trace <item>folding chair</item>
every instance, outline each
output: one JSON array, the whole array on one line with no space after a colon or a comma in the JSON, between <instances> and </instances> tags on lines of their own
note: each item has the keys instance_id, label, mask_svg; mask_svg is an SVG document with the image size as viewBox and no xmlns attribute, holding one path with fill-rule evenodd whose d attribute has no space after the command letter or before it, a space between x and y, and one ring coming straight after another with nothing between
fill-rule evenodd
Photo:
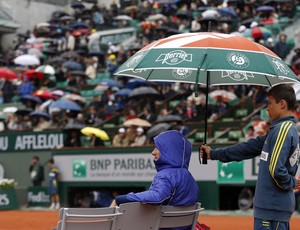
<instances>
[{"instance_id":1,"label":"folding chair","mask_svg":"<svg viewBox=\"0 0 300 230\"><path fill-rule=\"evenodd\" d=\"M120 205L118 209L118 212L122 213L122 215L118 216L116 222L116 228L114 229L121 230L156 230L160 227L158 227L161 211L162 206L161 205L157 205L143 204L139 202L130 202L132 203L128 203L120 204Z\"/></svg>"},{"instance_id":2,"label":"folding chair","mask_svg":"<svg viewBox=\"0 0 300 230\"><path fill-rule=\"evenodd\" d=\"M60 220L57 225L56 230L100 230L98 229L105 230L113 230L115 221L117 216L122 215L122 214L118 212L116 207L111 207L109 208L61 208L59 214L59 218Z\"/></svg>"},{"instance_id":3,"label":"folding chair","mask_svg":"<svg viewBox=\"0 0 300 230\"><path fill-rule=\"evenodd\" d=\"M186 206L162 206L161 215L159 226L159 228L167 228L178 227L191 226L191 229L195 229L195 225L196 226L199 213L199 212L205 208L201 208L201 204L199 203L194 204L196 205Z\"/></svg>"}]
</instances>

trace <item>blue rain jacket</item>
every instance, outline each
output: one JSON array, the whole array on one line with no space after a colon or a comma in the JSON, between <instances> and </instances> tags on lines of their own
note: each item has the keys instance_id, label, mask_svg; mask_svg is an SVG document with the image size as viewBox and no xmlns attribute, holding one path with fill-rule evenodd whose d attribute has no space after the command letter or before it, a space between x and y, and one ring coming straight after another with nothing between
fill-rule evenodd
<instances>
[{"instance_id":1,"label":"blue rain jacket","mask_svg":"<svg viewBox=\"0 0 300 230\"><path fill-rule=\"evenodd\" d=\"M126 195L116 197L116 202L117 204L129 202L138 202L159 204L177 206L185 206L194 204L198 201L199 193L199 189L196 182L191 174L188 170L191 155L192 147L191 143L179 132L174 130L170 130L160 134L154 138L154 142L160 153L160 158L156 161L154 161L157 172L149 189L146 191L138 193L130 193ZM178 229L191 229L189 228L175 228Z\"/></svg>"}]
</instances>

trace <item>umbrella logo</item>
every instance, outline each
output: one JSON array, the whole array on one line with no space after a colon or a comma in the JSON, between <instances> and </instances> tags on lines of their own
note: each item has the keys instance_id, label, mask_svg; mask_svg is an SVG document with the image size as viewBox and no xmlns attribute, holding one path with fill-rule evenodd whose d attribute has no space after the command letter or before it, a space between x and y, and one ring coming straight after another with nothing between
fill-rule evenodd
<instances>
[{"instance_id":1,"label":"umbrella logo","mask_svg":"<svg viewBox=\"0 0 300 230\"><path fill-rule=\"evenodd\" d=\"M127 67L129 67L133 65L135 63L137 63L141 58L142 60L143 54L144 53L142 53L138 55L133 57L132 59L128 59L130 60L126 63Z\"/></svg>"},{"instance_id":2,"label":"umbrella logo","mask_svg":"<svg viewBox=\"0 0 300 230\"><path fill-rule=\"evenodd\" d=\"M184 79L190 76L192 72L192 70L184 68L179 68L181 69L173 69L172 72L173 76L177 79Z\"/></svg>"},{"instance_id":3,"label":"umbrella logo","mask_svg":"<svg viewBox=\"0 0 300 230\"><path fill-rule=\"evenodd\" d=\"M222 71L222 78L224 78L228 77L235 81L241 81L248 80L248 78L254 78L253 74L251 73L244 72L240 71Z\"/></svg>"},{"instance_id":4,"label":"umbrella logo","mask_svg":"<svg viewBox=\"0 0 300 230\"><path fill-rule=\"evenodd\" d=\"M232 52L228 54L227 57L228 62L233 66L237 68L241 68L244 69L248 67L250 63L249 59L248 59L244 54L236 52Z\"/></svg>"},{"instance_id":5,"label":"umbrella logo","mask_svg":"<svg viewBox=\"0 0 300 230\"><path fill-rule=\"evenodd\" d=\"M289 71L282 63L277 60L278 59L273 58L272 62L276 69L277 70L278 70L284 74L286 75L290 72Z\"/></svg>"},{"instance_id":6,"label":"umbrella logo","mask_svg":"<svg viewBox=\"0 0 300 230\"><path fill-rule=\"evenodd\" d=\"M163 64L165 63L169 65L175 65L179 64L184 61L192 62L192 54L188 54L184 51L180 50L177 50L170 52L166 54L162 54L157 58L155 62L160 62Z\"/></svg>"}]
</instances>

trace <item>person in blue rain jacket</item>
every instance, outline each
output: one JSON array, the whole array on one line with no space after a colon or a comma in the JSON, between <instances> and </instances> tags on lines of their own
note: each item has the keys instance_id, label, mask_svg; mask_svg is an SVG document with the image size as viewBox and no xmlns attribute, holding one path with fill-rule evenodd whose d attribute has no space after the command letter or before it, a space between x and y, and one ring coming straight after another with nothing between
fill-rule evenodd
<instances>
[{"instance_id":1,"label":"person in blue rain jacket","mask_svg":"<svg viewBox=\"0 0 300 230\"><path fill-rule=\"evenodd\" d=\"M154 140L155 147L152 153L157 173L154 178L150 187L147 191L136 193L130 193L123 195L116 196L115 200L112 202L111 206L114 206L129 202L136 202L167 205L178 206L186 206L194 204L198 201L199 195L199 189L196 182L188 169L192 150L192 145L179 131L171 130L162 133L155 137ZM191 227L182 227L177 229L191 229Z\"/></svg>"}]
</instances>

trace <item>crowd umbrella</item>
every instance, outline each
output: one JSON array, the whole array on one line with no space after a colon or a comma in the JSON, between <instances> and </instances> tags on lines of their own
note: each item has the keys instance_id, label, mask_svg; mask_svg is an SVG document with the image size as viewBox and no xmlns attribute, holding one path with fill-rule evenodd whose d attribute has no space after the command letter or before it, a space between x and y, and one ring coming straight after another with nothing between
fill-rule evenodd
<instances>
[{"instance_id":1,"label":"crowd umbrella","mask_svg":"<svg viewBox=\"0 0 300 230\"><path fill-rule=\"evenodd\" d=\"M117 81L112 79L106 79L101 81L100 80L99 84L102 85L109 87L116 87L120 88L121 86L120 82Z\"/></svg>"},{"instance_id":2,"label":"crowd umbrella","mask_svg":"<svg viewBox=\"0 0 300 230\"><path fill-rule=\"evenodd\" d=\"M159 123L153 126L147 131L146 135L148 139L150 139L158 135L163 132L164 132L168 130L172 127L172 125L168 123Z\"/></svg>"},{"instance_id":3,"label":"crowd umbrella","mask_svg":"<svg viewBox=\"0 0 300 230\"><path fill-rule=\"evenodd\" d=\"M132 90L128 97L131 99L134 98L141 98L145 96L157 97L161 97L160 93L155 89L151 87L141 87L137 88L134 88L136 89Z\"/></svg>"},{"instance_id":4,"label":"crowd umbrella","mask_svg":"<svg viewBox=\"0 0 300 230\"><path fill-rule=\"evenodd\" d=\"M118 90L115 94L115 96L125 97L129 97L128 96L131 92L133 90L126 88Z\"/></svg>"},{"instance_id":5,"label":"crowd umbrella","mask_svg":"<svg viewBox=\"0 0 300 230\"><path fill-rule=\"evenodd\" d=\"M28 70L22 74L23 77L27 76L29 80L30 79L31 79L35 77L40 80L44 78L44 74L43 73L38 71L34 69L30 69L32 70Z\"/></svg>"},{"instance_id":6,"label":"crowd umbrella","mask_svg":"<svg viewBox=\"0 0 300 230\"><path fill-rule=\"evenodd\" d=\"M74 61L69 60L69 61L64 62L62 66L69 70L83 70L83 66L79 63Z\"/></svg>"},{"instance_id":7,"label":"crowd umbrella","mask_svg":"<svg viewBox=\"0 0 300 230\"><path fill-rule=\"evenodd\" d=\"M40 61L36 56L28 54L25 54L21 55L17 57L13 60L14 63L18 65L28 66L35 65L40 65Z\"/></svg>"},{"instance_id":8,"label":"crowd umbrella","mask_svg":"<svg viewBox=\"0 0 300 230\"><path fill-rule=\"evenodd\" d=\"M41 111L34 111L30 113L29 116L31 117L35 117L33 116L38 117L43 117L48 120L50 120L51 117L50 116L47 112Z\"/></svg>"},{"instance_id":9,"label":"crowd umbrella","mask_svg":"<svg viewBox=\"0 0 300 230\"><path fill-rule=\"evenodd\" d=\"M218 8L217 11L220 15L226 16L230 16L234 18L237 18L238 16L238 15L234 9L233 7L221 7L223 8Z\"/></svg>"},{"instance_id":10,"label":"crowd umbrella","mask_svg":"<svg viewBox=\"0 0 300 230\"><path fill-rule=\"evenodd\" d=\"M265 5L263 5L256 8L257 13L258 12L274 12L275 10L275 8L271 6Z\"/></svg>"},{"instance_id":11,"label":"crowd umbrella","mask_svg":"<svg viewBox=\"0 0 300 230\"><path fill-rule=\"evenodd\" d=\"M45 74L52 75L56 74L55 73L55 71L54 67L53 67L50 65L40 65L42 66L38 66L35 70L41 72Z\"/></svg>"},{"instance_id":12,"label":"crowd umbrella","mask_svg":"<svg viewBox=\"0 0 300 230\"><path fill-rule=\"evenodd\" d=\"M72 101L68 100L64 100L60 99L61 100L54 101L49 107L49 109L58 109L65 110L80 111L78 112L82 111L82 108L76 103Z\"/></svg>"},{"instance_id":13,"label":"crowd umbrella","mask_svg":"<svg viewBox=\"0 0 300 230\"><path fill-rule=\"evenodd\" d=\"M60 56L65 59L79 59L80 57L80 56L77 52L73 51L68 51L63 53L60 55Z\"/></svg>"},{"instance_id":14,"label":"crowd umbrella","mask_svg":"<svg viewBox=\"0 0 300 230\"><path fill-rule=\"evenodd\" d=\"M68 74L75 76L80 76L88 78L88 75L82 70L71 70L73 71L69 71Z\"/></svg>"},{"instance_id":15,"label":"crowd umbrella","mask_svg":"<svg viewBox=\"0 0 300 230\"><path fill-rule=\"evenodd\" d=\"M25 105L26 103L26 101L32 101L33 103L40 104L42 103L42 101L39 97L32 95L29 94L21 96L20 101L24 103Z\"/></svg>"},{"instance_id":16,"label":"crowd umbrella","mask_svg":"<svg viewBox=\"0 0 300 230\"><path fill-rule=\"evenodd\" d=\"M158 118L155 123L159 123L174 122L179 122L183 121L181 116L177 115L168 114L170 115L163 116Z\"/></svg>"},{"instance_id":17,"label":"crowd umbrella","mask_svg":"<svg viewBox=\"0 0 300 230\"><path fill-rule=\"evenodd\" d=\"M106 141L110 140L110 139L107 133L103 130L93 127L86 127L82 129L81 128L81 133L87 136L91 136L90 137L94 135L104 141Z\"/></svg>"},{"instance_id":18,"label":"crowd umbrella","mask_svg":"<svg viewBox=\"0 0 300 230\"><path fill-rule=\"evenodd\" d=\"M146 120L139 118L134 118L126 120L123 124L123 126L128 127L134 126L143 127L150 127L152 126L151 123Z\"/></svg>"},{"instance_id":19,"label":"crowd umbrella","mask_svg":"<svg viewBox=\"0 0 300 230\"><path fill-rule=\"evenodd\" d=\"M53 91L47 90L39 90L35 91L32 95L40 98L43 100L54 99L55 101L58 97L51 92Z\"/></svg>"},{"instance_id":20,"label":"crowd umbrella","mask_svg":"<svg viewBox=\"0 0 300 230\"><path fill-rule=\"evenodd\" d=\"M233 105L239 102L237 95L235 93L224 90L214 90L208 94L209 98L209 102L212 104L216 104L219 101L221 101L230 105Z\"/></svg>"},{"instance_id":21,"label":"crowd umbrella","mask_svg":"<svg viewBox=\"0 0 300 230\"><path fill-rule=\"evenodd\" d=\"M18 77L18 75L13 71L7 68L0 68L0 78L5 78L11 80L17 79Z\"/></svg>"},{"instance_id":22,"label":"crowd umbrella","mask_svg":"<svg viewBox=\"0 0 300 230\"><path fill-rule=\"evenodd\" d=\"M30 114L33 110L34 109L30 108L24 107L26 108L18 108L16 112L15 113L16 115L21 116L25 116Z\"/></svg>"},{"instance_id":23,"label":"crowd umbrella","mask_svg":"<svg viewBox=\"0 0 300 230\"><path fill-rule=\"evenodd\" d=\"M139 79L131 79L126 83L126 87L130 89L134 89L142 86L149 86L149 83L143 80Z\"/></svg>"}]
</instances>

